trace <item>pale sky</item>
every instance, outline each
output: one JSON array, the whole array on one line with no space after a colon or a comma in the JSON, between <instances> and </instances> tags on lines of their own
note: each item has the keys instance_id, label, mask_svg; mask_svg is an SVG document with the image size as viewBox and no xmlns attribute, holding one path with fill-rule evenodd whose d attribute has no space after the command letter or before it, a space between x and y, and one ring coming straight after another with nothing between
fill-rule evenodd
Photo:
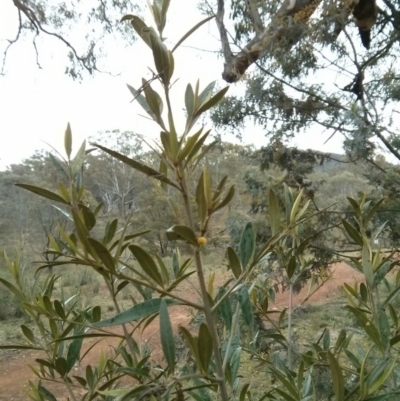
<instances>
[{"instance_id":1,"label":"pale sky","mask_svg":"<svg viewBox=\"0 0 400 401\"><path fill-rule=\"evenodd\" d=\"M153 66L151 50L140 40L127 50L110 41L107 62L112 70L121 74L115 77L105 74L98 74L93 78L88 77L80 84L65 75L67 49L54 39L45 37L38 41L40 59L43 69L37 69L33 48L30 39L14 45L8 53L5 76L0 76L0 169L32 155L36 149L49 149L45 141L63 153L63 136L67 122L71 124L76 151L83 139L100 131L117 129L134 131L148 138L157 138L159 134L158 126L138 115L145 114L137 103L130 103L132 97L126 87L126 82L137 88L141 86L141 78L151 76L146 66ZM176 66L174 76L179 78L173 89L173 101L177 115L181 115L180 124L184 126L183 98L187 83L194 85L199 77L202 88L215 79L221 88L227 84L220 78L224 61L212 52L202 52L188 46L211 50L219 50L218 32L213 20L204 25L174 53ZM196 6L197 1L172 0L165 32L168 46L172 47L182 35L203 18ZM3 0L0 4L0 52L5 51L6 39L14 38L17 30L17 14L12 2ZM341 153L341 139L339 135L323 146L328 135L320 135L319 131L299 136L294 143L303 148L310 148ZM243 134L243 144L264 145L268 143L260 128L248 126ZM239 84L230 88L230 93L241 90ZM151 21L149 14L145 13L146 23ZM223 136L224 140L234 140L228 136Z\"/></svg>"}]
</instances>

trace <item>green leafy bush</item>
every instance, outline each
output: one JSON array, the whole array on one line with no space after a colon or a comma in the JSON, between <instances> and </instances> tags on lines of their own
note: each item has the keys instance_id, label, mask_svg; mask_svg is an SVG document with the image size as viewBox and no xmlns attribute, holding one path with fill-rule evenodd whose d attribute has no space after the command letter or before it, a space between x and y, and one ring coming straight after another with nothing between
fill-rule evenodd
<instances>
[{"instance_id":1,"label":"green leafy bush","mask_svg":"<svg viewBox=\"0 0 400 401\"><path fill-rule=\"evenodd\" d=\"M235 247L228 247L226 253L230 276L219 286L212 270L206 279L202 248L209 246L209 227L215 213L228 206L236 191L226 175L216 184L203 160L215 142L207 143L209 132L194 127L199 118L222 99L228 88L215 92L214 82L201 90L198 82L194 86L188 84L185 92L186 126L180 136L176 130L170 97L174 67L174 51L191 33L209 19L204 20L185 35L171 51L161 40L170 1L162 0L150 5L157 31L132 14L124 17L153 52L155 66L154 77L149 81L143 80L141 88L127 87L148 115L161 129L160 142L153 146L159 161L158 169L98 144L92 145L152 179L167 202L172 191L179 196L182 212L164 234L170 243L190 250L190 257L182 257L177 250L171 258L165 259L144 249L140 240L148 231L137 231L131 214L122 225L117 219L109 221L100 236L97 226L101 205L91 209L85 201L83 164L88 151L84 143L72 159L72 132L68 124L65 134L65 158L55 160L69 180L68 185L60 183L57 192L31 185L18 184L23 188L57 204L73 222L71 230L58 226L59 236L49 236L50 246L37 272L37 281L28 295L22 283L20 261L5 257L12 279L0 281L15 297L32 322L34 329L25 324L20 326L25 343L1 345L0 348L29 349L41 351L43 355L32 369L39 381L30 383L28 395L34 401L57 400L45 385L48 380L64 384L71 400L214 400L270 400L303 401L325 399L383 401L399 397L399 378L398 345L400 341L398 312L394 306L400 290L400 273L396 274L386 293L379 292L379 286L396 266L395 257L371 246L382 227L370 233L370 222L382 202L348 199L353 212L352 222L342 220L347 237L359 248L359 255L349 257L351 265L365 277L364 282L355 285L345 284L346 310L357 322L357 329L321 327L318 337L303 341L302 334L295 330L296 318L293 296L296 287L306 280L310 282L310 297L330 276L322 270L315 274L310 253L310 237L304 238L304 225L315 217L302 190L298 192L285 185L280 193L270 190L268 201L270 235L266 242L257 246L255 230L252 223L245 224ZM79 269L89 269L100 278L108 293L110 316L103 316L105 307L77 303L76 294L67 298L54 290L59 278L51 271L57 267L68 269L72 265ZM286 281L288 289L288 308L275 310L270 306L276 295L268 281L254 276L253 272L268 255L272 255ZM151 360L148 343L143 347L137 336L159 316L159 337L164 359L157 363ZM118 339L110 354L101 353L96 365L85 364L84 342L93 339ZM176 306L190 308L198 318L196 327L179 327L179 340L170 319L170 310ZM198 299L179 291L188 280L195 283ZM261 366L265 374L265 382L251 385L251 374ZM127 288L131 303L128 308L120 299L126 297ZM73 368L80 363L85 367L78 375ZM244 366L250 367L250 374L245 375ZM163 97L155 90L156 86L163 91ZM183 349L187 355L182 363Z\"/></svg>"}]
</instances>

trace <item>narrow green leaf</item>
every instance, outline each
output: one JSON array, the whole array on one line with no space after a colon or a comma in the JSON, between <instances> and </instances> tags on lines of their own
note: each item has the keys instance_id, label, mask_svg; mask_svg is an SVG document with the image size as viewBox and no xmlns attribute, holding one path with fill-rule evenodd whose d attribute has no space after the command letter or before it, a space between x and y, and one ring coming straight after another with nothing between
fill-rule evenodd
<instances>
[{"instance_id":1,"label":"narrow green leaf","mask_svg":"<svg viewBox=\"0 0 400 401\"><path fill-rule=\"evenodd\" d=\"M378 316L379 330L381 337L382 344L384 349L386 350L389 348L390 342L390 338L391 330L388 318L385 311L381 310Z\"/></svg>"},{"instance_id":2,"label":"narrow green leaf","mask_svg":"<svg viewBox=\"0 0 400 401\"><path fill-rule=\"evenodd\" d=\"M46 388L39 383L38 385L38 389L40 393L44 396L46 400L51 401L57 401L56 397Z\"/></svg>"},{"instance_id":3,"label":"narrow green leaf","mask_svg":"<svg viewBox=\"0 0 400 401\"><path fill-rule=\"evenodd\" d=\"M280 395L287 401L297 401L297 399L291 396L280 389L278 388L276 388L275 391Z\"/></svg>"},{"instance_id":4,"label":"narrow green leaf","mask_svg":"<svg viewBox=\"0 0 400 401\"><path fill-rule=\"evenodd\" d=\"M118 219L115 219L110 222L107 222L106 228L105 229L105 233L103 238L103 242L106 246L107 245L110 243L114 236L116 232L118 225Z\"/></svg>"},{"instance_id":5,"label":"narrow green leaf","mask_svg":"<svg viewBox=\"0 0 400 401\"><path fill-rule=\"evenodd\" d=\"M65 178L67 179L69 178L67 173L64 167L59 159L55 157L52 153L49 152L48 155L51 161L55 167L58 172Z\"/></svg>"},{"instance_id":6,"label":"narrow green leaf","mask_svg":"<svg viewBox=\"0 0 400 401\"><path fill-rule=\"evenodd\" d=\"M197 345L197 341L191 334L187 329L180 325L179 329L181 333L188 348L190 349L192 356L196 362L199 367L201 367L201 363L199 355L199 350Z\"/></svg>"},{"instance_id":7,"label":"narrow green leaf","mask_svg":"<svg viewBox=\"0 0 400 401\"><path fill-rule=\"evenodd\" d=\"M392 347L398 343L400 342L400 334L399 334L395 336L390 339L390 346L392 346Z\"/></svg>"},{"instance_id":8,"label":"narrow green leaf","mask_svg":"<svg viewBox=\"0 0 400 401\"><path fill-rule=\"evenodd\" d=\"M22 293L12 284L7 281L7 280L0 278L0 283L1 283L10 291L14 294L17 298L18 299L22 300L24 298Z\"/></svg>"},{"instance_id":9,"label":"narrow green leaf","mask_svg":"<svg viewBox=\"0 0 400 401\"><path fill-rule=\"evenodd\" d=\"M146 80L142 79L144 90L146 100L149 106L156 117L156 121L160 124L160 126L164 127L164 123L162 119L163 105L162 99L156 91L152 89L150 83L146 82Z\"/></svg>"},{"instance_id":10,"label":"narrow green leaf","mask_svg":"<svg viewBox=\"0 0 400 401\"><path fill-rule=\"evenodd\" d=\"M390 303L387 305L392 321L392 322L395 328L398 328L399 325L397 313L392 305Z\"/></svg>"},{"instance_id":11,"label":"narrow green leaf","mask_svg":"<svg viewBox=\"0 0 400 401\"><path fill-rule=\"evenodd\" d=\"M0 349L18 349L35 350L42 350L42 348L41 347L37 347L28 345L23 345L15 344L13 345L0 345Z\"/></svg>"},{"instance_id":12,"label":"narrow green leaf","mask_svg":"<svg viewBox=\"0 0 400 401\"><path fill-rule=\"evenodd\" d=\"M87 365L86 368L86 372L85 370L86 376L86 380L88 385L90 389L93 389L94 385L94 376L92 368L90 365Z\"/></svg>"},{"instance_id":13,"label":"narrow green leaf","mask_svg":"<svg viewBox=\"0 0 400 401\"><path fill-rule=\"evenodd\" d=\"M294 224L296 221L297 214L299 209L302 198L303 198L304 188L302 188L298 194L296 198L290 211L290 224Z\"/></svg>"},{"instance_id":14,"label":"narrow green leaf","mask_svg":"<svg viewBox=\"0 0 400 401\"><path fill-rule=\"evenodd\" d=\"M374 367L368 374L365 379L365 385L368 390L368 395L371 394L380 389L391 374L397 362L395 358L391 359L387 359L382 361L376 365Z\"/></svg>"},{"instance_id":15,"label":"narrow green leaf","mask_svg":"<svg viewBox=\"0 0 400 401\"><path fill-rule=\"evenodd\" d=\"M171 241L178 240L184 240L188 242L190 244L196 246L198 245L197 238L193 231L193 230L186 226L180 225L174 225L166 231L167 238Z\"/></svg>"},{"instance_id":16,"label":"narrow green leaf","mask_svg":"<svg viewBox=\"0 0 400 401\"><path fill-rule=\"evenodd\" d=\"M363 283L361 283L360 286L360 296L362 300L365 304L368 302L368 290L365 284Z\"/></svg>"},{"instance_id":17,"label":"narrow green leaf","mask_svg":"<svg viewBox=\"0 0 400 401\"><path fill-rule=\"evenodd\" d=\"M189 120L192 116L194 112L194 93L191 84L188 84L186 88L185 95L185 105L188 115Z\"/></svg>"},{"instance_id":18,"label":"narrow green leaf","mask_svg":"<svg viewBox=\"0 0 400 401\"><path fill-rule=\"evenodd\" d=\"M161 341L163 352L169 368L172 373L175 365L175 349L174 338L171 324L166 301L163 297L160 304L160 327Z\"/></svg>"},{"instance_id":19,"label":"narrow green leaf","mask_svg":"<svg viewBox=\"0 0 400 401\"><path fill-rule=\"evenodd\" d=\"M278 322L278 326L281 327L284 319L286 315L287 309L286 307L285 310L284 308L280 314Z\"/></svg>"},{"instance_id":20,"label":"narrow green leaf","mask_svg":"<svg viewBox=\"0 0 400 401\"><path fill-rule=\"evenodd\" d=\"M91 245L94 249L99 257L101 261L104 265L110 272L114 272L115 270L115 263L114 259L108 250L102 243L98 241L93 238L89 237L88 240Z\"/></svg>"},{"instance_id":21,"label":"narrow green leaf","mask_svg":"<svg viewBox=\"0 0 400 401\"><path fill-rule=\"evenodd\" d=\"M228 246L227 250L227 254L229 262L229 265L236 279L238 279L242 273L242 269L240 261L238 256L234 249Z\"/></svg>"},{"instance_id":22,"label":"narrow green leaf","mask_svg":"<svg viewBox=\"0 0 400 401\"><path fill-rule=\"evenodd\" d=\"M178 278L179 272L180 271L179 262L178 252L176 251L174 251L172 261L174 276L176 278Z\"/></svg>"},{"instance_id":23,"label":"narrow green leaf","mask_svg":"<svg viewBox=\"0 0 400 401\"><path fill-rule=\"evenodd\" d=\"M53 305L54 305L54 309L59 317L64 320L66 319L66 315L63 307L60 301L56 300L54 300Z\"/></svg>"},{"instance_id":24,"label":"narrow green leaf","mask_svg":"<svg viewBox=\"0 0 400 401\"><path fill-rule=\"evenodd\" d=\"M249 263L254 256L255 248L255 234L254 229L252 223L247 223L242 233L242 234L239 246L239 254L241 265L243 269L247 268Z\"/></svg>"},{"instance_id":25,"label":"narrow green leaf","mask_svg":"<svg viewBox=\"0 0 400 401\"><path fill-rule=\"evenodd\" d=\"M348 304L345 308L349 310L353 313L356 318L358 322L363 328L364 330L371 339L378 347L382 352L383 348L378 330L374 324L367 318L366 314L357 308L355 308L349 305Z\"/></svg>"},{"instance_id":26,"label":"narrow green leaf","mask_svg":"<svg viewBox=\"0 0 400 401\"><path fill-rule=\"evenodd\" d=\"M145 97L137 90L128 84L127 85L127 86L129 90L134 97L134 101L135 99L139 104L154 121L158 121L156 116L149 105Z\"/></svg>"},{"instance_id":27,"label":"narrow green leaf","mask_svg":"<svg viewBox=\"0 0 400 401\"><path fill-rule=\"evenodd\" d=\"M372 218L376 213L379 208L383 202L384 202L385 198L382 198L376 202L374 206L370 209L367 215L364 219L364 225L366 228L368 224Z\"/></svg>"},{"instance_id":28,"label":"narrow green leaf","mask_svg":"<svg viewBox=\"0 0 400 401\"><path fill-rule=\"evenodd\" d=\"M363 241L361 236L353 226L349 223L346 220L342 219L342 223L346 231L349 235L358 245L363 246Z\"/></svg>"},{"instance_id":29,"label":"narrow green leaf","mask_svg":"<svg viewBox=\"0 0 400 401\"><path fill-rule=\"evenodd\" d=\"M204 104L211 98L213 91L215 87L216 81L214 81L209 84L206 87L199 95L197 101L198 99L198 106L200 107Z\"/></svg>"},{"instance_id":30,"label":"narrow green leaf","mask_svg":"<svg viewBox=\"0 0 400 401\"><path fill-rule=\"evenodd\" d=\"M335 353L341 352L340 351L345 342L347 335L346 330L344 329L342 329L339 334L335 344Z\"/></svg>"},{"instance_id":31,"label":"narrow green leaf","mask_svg":"<svg viewBox=\"0 0 400 401\"><path fill-rule=\"evenodd\" d=\"M70 125L68 122L64 137L64 146L66 154L67 154L68 160L70 160L70 156L72 151L72 134Z\"/></svg>"},{"instance_id":32,"label":"narrow green leaf","mask_svg":"<svg viewBox=\"0 0 400 401\"><path fill-rule=\"evenodd\" d=\"M160 75L164 85L169 85L169 58L167 49L165 45L162 41L160 37L152 30L150 30L150 38L153 55L154 60L157 71Z\"/></svg>"},{"instance_id":33,"label":"narrow green leaf","mask_svg":"<svg viewBox=\"0 0 400 401\"><path fill-rule=\"evenodd\" d=\"M385 308L388 303L389 303L397 297L400 291L400 286L397 286L389 295L385 300L382 305L382 308Z\"/></svg>"},{"instance_id":34,"label":"narrow green leaf","mask_svg":"<svg viewBox=\"0 0 400 401\"><path fill-rule=\"evenodd\" d=\"M208 374L209 370L209 367L213 351L213 340L207 325L203 322L200 326L199 332L198 343L198 354L200 358L201 365L205 374Z\"/></svg>"},{"instance_id":35,"label":"narrow green leaf","mask_svg":"<svg viewBox=\"0 0 400 401\"><path fill-rule=\"evenodd\" d=\"M245 401L246 396L248 393L248 389L250 385L250 383L246 383L242 388L240 392L239 401Z\"/></svg>"},{"instance_id":36,"label":"narrow green leaf","mask_svg":"<svg viewBox=\"0 0 400 401\"><path fill-rule=\"evenodd\" d=\"M378 267L374 272L373 288L376 288L382 281L390 271L394 268L395 264L396 263L390 263L392 262L388 261L384 263L381 263Z\"/></svg>"},{"instance_id":37,"label":"narrow green leaf","mask_svg":"<svg viewBox=\"0 0 400 401\"><path fill-rule=\"evenodd\" d=\"M166 183L180 190L179 186L166 177L162 175L157 171L141 163L127 157L119 153L109 149L97 144L92 144L95 146L114 157L135 169L145 174L150 177L155 179Z\"/></svg>"},{"instance_id":38,"label":"narrow green leaf","mask_svg":"<svg viewBox=\"0 0 400 401\"><path fill-rule=\"evenodd\" d=\"M208 17L198 23L193 27L186 33L183 36L175 45L172 50L173 53L187 38L201 26L205 23L214 18L214 14L213 16Z\"/></svg>"},{"instance_id":39,"label":"narrow green leaf","mask_svg":"<svg viewBox=\"0 0 400 401\"><path fill-rule=\"evenodd\" d=\"M21 325L21 329L24 335L30 342L35 343L35 340L34 335L31 329L24 325Z\"/></svg>"},{"instance_id":40,"label":"narrow green leaf","mask_svg":"<svg viewBox=\"0 0 400 401\"><path fill-rule=\"evenodd\" d=\"M328 351L330 347L330 331L327 329L326 329L323 336L323 349L326 351Z\"/></svg>"},{"instance_id":41,"label":"narrow green leaf","mask_svg":"<svg viewBox=\"0 0 400 401\"><path fill-rule=\"evenodd\" d=\"M278 199L276 196L275 192L271 189L269 191L269 220L271 228L272 236L274 236L280 232L281 217L280 212L280 208Z\"/></svg>"},{"instance_id":42,"label":"narrow green leaf","mask_svg":"<svg viewBox=\"0 0 400 401\"><path fill-rule=\"evenodd\" d=\"M240 289L239 291L239 295L238 297L244 319L245 319L246 323L252 332L254 329L254 314L247 287L243 285Z\"/></svg>"},{"instance_id":43,"label":"narrow green leaf","mask_svg":"<svg viewBox=\"0 0 400 401\"><path fill-rule=\"evenodd\" d=\"M287 185L285 182L283 186L284 188L285 210L286 220L286 224L289 225L290 223L290 214L292 209L293 203L293 195L291 190Z\"/></svg>"},{"instance_id":44,"label":"narrow green leaf","mask_svg":"<svg viewBox=\"0 0 400 401\"><path fill-rule=\"evenodd\" d=\"M86 140L84 140L81 145L73 160L71 162L71 170L72 176L74 179L81 170L86 156L86 151L85 153L86 147Z\"/></svg>"},{"instance_id":45,"label":"narrow green leaf","mask_svg":"<svg viewBox=\"0 0 400 401\"><path fill-rule=\"evenodd\" d=\"M164 288L164 283L162 279L161 275L158 269L157 265L151 256L142 248L136 245L129 245L128 247L131 252L147 275L159 285Z\"/></svg>"},{"instance_id":46,"label":"narrow green leaf","mask_svg":"<svg viewBox=\"0 0 400 401\"><path fill-rule=\"evenodd\" d=\"M294 273L295 273L297 265L296 257L293 255L292 255L289 260L288 265L287 264L286 270L289 280L292 278Z\"/></svg>"},{"instance_id":47,"label":"narrow green leaf","mask_svg":"<svg viewBox=\"0 0 400 401\"><path fill-rule=\"evenodd\" d=\"M111 318L103 320L99 322L93 324L93 327L106 327L119 325L145 318L159 312L161 301L160 297L155 299L147 300L130 308L127 310ZM167 305L175 305L179 304L178 302L170 299L166 299Z\"/></svg>"},{"instance_id":48,"label":"narrow green leaf","mask_svg":"<svg viewBox=\"0 0 400 401\"><path fill-rule=\"evenodd\" d=\"M63 378L68 372L68 368L66 359L62 357L58 357L55 361L55 369Z\"/></svg>"},{"instance_id":49,"label":"narrow green leaf","mask_svg":"<svg viewBox=\"0 0 400 401\"><path fill-rule=\"evenodd\" d=\"M209 130L203 134L197 141L190 152L189 153L186 159L186 164L184 165L187 165L190 161L192 159L199 153L205 141L208 137L211 131L212 130Z\"/></svg>"},{"instance_id":50,"label":"narrow green leaf","mask_svg":"<svg viewBox=\"0 0 400 401\"><path fill-rule=\"evenodd\" d=\"M332 374L333 386L336 398L336 401L343 401L344 399L344 394L345 390L344 381L342 370L336 357L330 352L327 353L329 361Z\"/></svg>"},{"instance_id":51,"label":"narrow green leaf","mask_svg":"<svg viewBox=\"0 0 400 401\"><path fill-rule=\"evenodd\" d=\"M219 306L218 310L217 311L222 318L228 330L231 330L233 316L232 313L231 304L229 298L230 297L226 297ZM217 300L221 299L224 294L226 293L226 289L224 287L220 287L218 292L217 299Z\"/></svg>"},{"instance_id":52,"label":"narrow green leaf","mask_svg":"<svg viewBox=\"0 0 400 401\"><path fill-rule=\"evenodd\" d=\"M214 106L224 97L229 88L229 86L228 86L218 92L205 103L195 111L195 116L200 116L200 115Z\"/></svg>"},{"instance_id":53,"label":"narrow green leaf","mask_svg":"<svg viewBox=\"0 0 400 401\"><path fill-rule=\"evenodd\" d=\"M67 356L67 361L66 359L67 365L67 370L69 373L75 364L79 359L81 349L83 340L83 338L77 338L73 340L69 346Z\"/></svg>"},{"instance_id":54,"label":"narrow green leaf","mask_svg":"<svg viewBox=\"0 0 400 401\"><path fill-rule=\"evenodd\" d=\"M228 204L230 203L230 202L233 198L235 194L235 187L233 184L228 191L225 196L217 205L213 207L213 212L214 212L224 207Z\"/></svg>"},{"instance_id":55,"label":"narrow green leaf","mask_svg":"<svg viewBox=\"0 0 400 401\"><path fill-rule=\"evenodd\" d=\"M399 391L395 391L384 394L373 396L369 397L364 399L364 401L397 401L400 395L400 389Z\"/></svg>"},{"instance_id":56,"label":"narrow green leaf","mask_svg":"<svg viewBox=\"0 0 400 401\"><path fill-rule=\"evenodd\" d=\"M151 44L149 28L147 26L140 18L134 15L127 15L123 17L121 21L130 20L131 24L137 33L147 45L151 48Z\"/></svg>"},{"instance_id":57,"label":"narrow green leaf","mask_svg":"<svg viewBox=\"0 0 400 401\"><path fill-rule=\"evenodd\" d=\"M364 275L366 279L366 282L369 288L372 289L374 280L374 274L371 261L370 258L370 253L368 247L364 244L362 251L362 261L363 267L362 265Z\"/></svg>"},{"instance_id":58,"label":"narrow green leaf","mask_svg":"<svg viewBox=\"0 0 400 401\"><path fill-rule=\"evenodd\" d=\"M27 190L45 198L58 202L68 205L70 204L64 199L60 196L55 193L42 188L31 185L23 184L14 184L17 186Z\"/></svg>"},{"instance_id":59,"label":"narrow green leaf","mask_svg":"<svg viewBox=\"0 0 400 401\"><path fill-rule=\"evenodd\" d=\"M204 176L205 172L203 171L200 176L198 182L196 190L196 200L199 219L201 223L201 227L203 227L207 218L209 206L206 195L205 182Z\"/></svg>"},{"instance_id":60,"label":"narrow green leaf","mask_svg":"<svg viewBox=\"0 0 400 401\"><path fill-rule=\"evenodd\" d=\"M361 211L360 206L357 202L357 201L350 197L347 197L347 199L358 216L362 215L361 214Z\"/></svg>"}]
</instances>

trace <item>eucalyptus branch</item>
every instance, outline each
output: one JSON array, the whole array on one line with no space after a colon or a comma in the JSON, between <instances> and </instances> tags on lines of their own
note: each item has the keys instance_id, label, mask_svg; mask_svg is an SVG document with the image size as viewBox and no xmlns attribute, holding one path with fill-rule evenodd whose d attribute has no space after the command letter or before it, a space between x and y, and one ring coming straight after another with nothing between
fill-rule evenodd
<instances>
[{"instance_id":1,"label":"eucalyptus branch","mask_svg":"<svg viewBox=\"0 0 400 401\"><path fill-rule=\"evenodd\" d=\"M9 40L9 43L6 48L3 54L3 60L1 72L1 75L4 75L5 61L6 63L7 54L12 45L16 43L19 39L22 31L22 23L21 10L18 9L18 28L17 33L15 38L11 40Z\"/></svg>"},{"instance_id":2,"label":"eucalyptus branch","mask_svg":"<svg viewBox=\"0 0 400 401\"><path fill-rule=\"evenodd\" d=\"M250 18L253 24L254 29L256 33L260 33L264 28L263 22L262 22L260 14L257 7L257 0L246 0L246 2Z\"/></svg>"}]
</instances>

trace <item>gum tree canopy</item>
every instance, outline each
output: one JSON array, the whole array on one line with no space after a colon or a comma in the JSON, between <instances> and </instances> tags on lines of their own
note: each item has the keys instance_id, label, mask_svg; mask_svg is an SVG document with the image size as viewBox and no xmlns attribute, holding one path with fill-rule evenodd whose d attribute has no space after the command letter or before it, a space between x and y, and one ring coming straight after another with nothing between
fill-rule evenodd
<instances>
[{"instance_id":1,"label":"gum tree canopy","mask_svg":"<svg viewBox=\"0 0 400 401\"><path fill-rule=\"evenodd\" d=\"M226 98L213 113L213 121L219 126L239 134L247 119L252 119L265 128L266 135L274 139L287 139L308 130L311 125L320 127L326 138L339 133L344 136L344 148L352 160L363 159L372 160L376 148L383 148L400 160L399 122L400 78L400 0L286 0L282 1L238 0L227 1L219 0L213 3L203 1L203 10L215 15L220 34L224 59L223 79L229 82L245 81L246 87L245 96ZM224 23L225 7L234 25L234 34L230 34Z\"/></svg>"},{"instance_id":2,"label":"gum tree canopy","mask_svg":"<svg viewBox=\"0 0 400 401\"><path fill-rule=\"evenodd\" d=\"M129 44L134 40L131 30L124 24L120 23L121 16L134 11L138 12L137 0L96 0L92 1L76 0L5 0L0 7L0 12L7 11L12 2L15 9L13 16L15 20L17 29L13 38L8 38L8 43L0 61L2 65L0 73L4 74L6 69L7 54L11 47L24 37L31 41L36 53L37 66L41 67L41 53L44 49L43 45L38 43L38 38L49 37L55 38L61 46L65 46L68 50L68 64L65 72L75 79L81 79L83 72L93 73L101 70L98 59L107 54L107 46L103 46L105 38L122 38Z\"/></svg>"}]
</instances>

